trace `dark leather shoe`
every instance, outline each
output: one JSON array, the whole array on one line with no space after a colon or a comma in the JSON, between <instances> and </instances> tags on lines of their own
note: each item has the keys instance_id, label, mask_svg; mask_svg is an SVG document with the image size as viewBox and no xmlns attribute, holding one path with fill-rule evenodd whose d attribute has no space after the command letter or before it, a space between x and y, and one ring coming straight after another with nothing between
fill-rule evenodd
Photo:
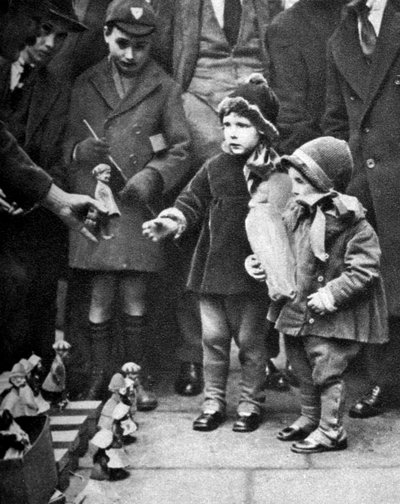
<instances>
[{"instance_id":1,"label":"dark leather shoe","mask_svg":"<svg viewBox=\"0 0 400 504\"><path fill-rule=\"evenodd\" d=\"M306 438L315 428L311 428L305 429L298 427L286 427L280 431L277 435L277 439L284 441L293 441L302 440Z\"/></svg>"},{"instance_id":2,"label":"dark leather shoe","mask_svg":"<svg viewBox=\"0 0 400 504\"><path fill-rule=\"evenodd\" d=\"M175 391L179 394L185 396L193 396L197 395L201 393L203 388L203 380L202 365L198 363L188 362L182 362L179 373L175 383Z\"/></svg>"},{"instance_id":3,"label":"dark leather shoe","mask_svg":"<svg viewBox=\"0 0 400 504\"><path fill-rule=\"evenodd\" d=\"M347 443L347 439L345 439L328 446L320 443L308 440L304 440L293 444L290 451L297 453L306 454L319 453L327 451L337 451L346 449L348 445Z\"/></svg>"},{"instance_id":4,"label":"dark leather shoe","mask_svg":"<svg viewBox=\"0 0 400 504\"><path fill-rule=\"evenodd\" d=\"M236 432L251 432L255 430L259 427L261 420L260 414L254 413L248 415L238 414L233 426L232 430Z\"/></svg>"},{"instance_id":5,"label":"dark leather shoe","mask_svg":"<svg viewBox=\"0 0 400 504\"><path fill-rule=\"evenodd\" d=\"M383 397L382 390L379 386L375 386L372 390L352 406L349 411L349 416L353 418L366 418L375 416L380 415L383 411Z\"/></svg>"},{"instance_id":6,"label":"dark leather shoe","mask_svg":"<svg viewBox=\"0 0 400 504\"><path fill-rule=\"evenodd\" d=\"M225 420L225 415L219 411L212 413L202 413L193 423L193 430L202 431L210 431L214 430L220 426Z\"/></svg>"}]
</instances>

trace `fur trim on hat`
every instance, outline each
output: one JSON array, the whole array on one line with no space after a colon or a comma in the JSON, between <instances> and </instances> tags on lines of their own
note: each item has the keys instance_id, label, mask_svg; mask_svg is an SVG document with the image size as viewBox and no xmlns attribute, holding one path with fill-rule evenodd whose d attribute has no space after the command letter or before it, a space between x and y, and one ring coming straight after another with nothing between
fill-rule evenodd
<instances>
[{"instance_id":1,"label":"fur trim on hat","mask_svg":"<svg viewBox=\"0 0 400 504\"><path fill-rule=\"evenodd\" d=\"M218 113L221 123L222 123L224 117L233 112L248 119L262 134L266 136L271 143L275 143L279 137L279 133L276 127L269 120L265 119L257 105L250 104L247 100L238 96L236 97L225 97L220 103L218 107Z\"/></svg>"}]
</instances>

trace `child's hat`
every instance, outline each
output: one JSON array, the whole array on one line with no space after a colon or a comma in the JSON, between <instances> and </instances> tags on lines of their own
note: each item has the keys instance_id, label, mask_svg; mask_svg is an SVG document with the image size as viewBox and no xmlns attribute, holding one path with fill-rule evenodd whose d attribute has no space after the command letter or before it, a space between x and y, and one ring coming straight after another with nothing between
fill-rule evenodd
<instances>
[{"instance_id":1,"label":"child's hat","mask_svg":"<svg viewBox=\"0 0 400 504\"><path fill-rule=\"evenodd\" d=\"M128 362L124 364L121 369L123 373L137 374L140 373L141 369L141 367L137 364L133 362Z\"/></svg>"},{"instance_id":2,"label":"child's hat","mask_svg":"<svg viewBox=\"0 0 400 504\"><path fill-rule=\"evenodd\" d=\"M9 378L20 377L26 377L26 372L24 367L22 363L20 361L13 366L10 373Z\"/></svg>"},{"instance_id":3,"label":"child's hat","mask_svg":"<svg viewBox=\"0 0 400 504\"><path fill-rule=\"evenodd\" d=\"M329 136L315 139L306 143L292 153L292 155L282 156L281 161L283 165L292 166L297 170L316 188L324 192L334 189L340 192L344 192L350 181L353 169L353 159L347 142Z\"/></svg>"},{"instance_id":4,"label":"child's hat","mask_svg":"<svg viewBox=\"0 0 400 504\"><path fill-rule=\"evenodd\" d=\"M111 23L123 31L135 36L143 36L151 34L155 30L156 24L156 15L148 0L113 0L109 5L107 9L105 23L107 24Z\"/></svg>"},{"instance_id":5,"label":"child's hat","mask_svg":"<svg viewBox=\"0 0 400 504\"><path fill-rule=\"evenodd\" d=\"M111 431L106 429L101 429L101 430L97 432L93 438L91 439L91 443L101 449L105 449L109 447L111 445L113 441L113 435Z\"/></svg>"},{"instance_id":6,"label":"child's hat","mask_svg":"<svg viewBox=\"0 0 400 504\"><path fill-rule=\"evenodd\" d=\"M129 413L130 409L129 405L123 404L125 403L119 402L114 409L112 414L112 418L115 420L121 420Z\"/></svg>"},{"instance_id":7,"label":"child's hat","mask_svg":"<svg viewBox=\"0 0 400 504\"><path fill-rule=\"evenodd\" d=\"M219 105L218 110L220 120L222 123L223 117L233 112L246 118L264 135L273 143L278 139L279 134L275 124L277 120L279 109L279 101L274 91L270 88L266 79L260 73L255 73L250 75L245 84L241 85L227 97L223 99Z\"/></svg>"},{"instance_id":8,"label":"child's hat","mask_svg":"<svg viewBox=\"0 0 400 504\"><path fill-rule=\"evenodd\" d=\"M57 340L52 346L52 347L55 351L60 350L64 350L66 351L70 349L71 347L71 346L67 341L63 340Z\"/></svg>"},{"instance_id":9,"label":"child's hat","mask_svg":"<svg viewBox=\"0 0 400 504\"><path fill-rule=\"evenodd\" d=\"M19 361L22 365L24 369L26 374L29 374L32 370L34 366L33 365L30 361L24 358Z\"/></svg>"},{"instance_id":10,"label":"child's hat","mask_svg":"<svg viewBox=\"0 0 400 504\"><path fill-rule=\"evenodd\" d=\"M120 390L121 388L125 388L126 386L124 378L121 373L117 373L112 376L112 377L108 386L108 390L112 392L116 392Z\"/></svg>"}]
</instances>

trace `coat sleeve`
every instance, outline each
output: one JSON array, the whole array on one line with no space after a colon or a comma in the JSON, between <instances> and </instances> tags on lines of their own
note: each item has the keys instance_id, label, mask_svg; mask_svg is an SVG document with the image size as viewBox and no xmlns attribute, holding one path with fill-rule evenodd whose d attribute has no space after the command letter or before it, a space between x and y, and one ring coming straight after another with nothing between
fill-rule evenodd
<instances>
[{"instance_id":1,"label":"coat sleeve","mask_svg":"<svg viewBox=\"0 0 400 504\"><path fill-rule=\"evenodd\" d=\"M47 194L52 183L51 177L43 170L34 164L27 154L19 146L16 140L9 132L4 124L0 122L0 187L11 200L14 200L23 207L30 207L35 204L40 202Z\"/></svg>"},{"instance_id":2,"label":"coat sleeve","mask_svg":"<svg viewBox=\"0 0 400 504\"><path fill-rule=\"evenodd\" d=\"M371 226L363 219L358 225L353 235L347 243L344 260L345 269L340 276L328 282L322 290L327 289L334 299L336 308L344 303L351 301L354 297L363 292L380 276L380 263L381 251L377 235Z\"/></svg>"},{"instance_id":3,"label":"coat sleeve","mask_svg":"<svg viewBox=\"0 0 400 504\"><path fill-rule=\"evenodd\" d=\"M174 14L175 4L174 0L153 0L152 4L157 16L156 35L154 38L152 48L152 56L164 69L169 75L173 75L173 60L172 62L173 48L174 20Z\"/></svg>"},{"instance_id":4,"label":"coat sleeve","mask_svg":"<svg viewBox=\"0 0 400 504\"><path fill-rule=\"evenodd\" d=\"M182 180L187 179L191 165L189 152L190 140L189 129L187 124L182 102L181 91L180 87L170 78L165 90L166 99L163 106L161 130L166 138L167 149L154 157L146 166L146 168L154 169L161 175L163 182L163 190L164 194L174 189Z\"/></svg>"},{"instance_id":5,"label":"coat sleeve","mask_svg":"<svg viewBox=\"0 0 400 504\"><path fill-rule=\"evenodd\" d=\"M270 56L270 71L271 85L275 91L280 101L280 109L278 119L278 128L281 136L280 151L290 154L302 144L321 135L320 125L311 114L307 105L310 85L306 62L301 51L301 45L296 34L296 30L284 28L278 19L276 23L272 23L267 29L267 44Z\"/></svg>"},{"instance_id":6,"label":"coat sleeve","mask_svg":"<svg viewBox=\"0 0 400 504\"><path fill-rule=\"evenodd\" d=\"M180 210L185 216L187 228L195 227L198 224L203 220L208 210L212 198L207 170L208 161L197 173L177 198L174 206Z\"/></svg>"},{"instance_id":7,"label":"coat sleeve","mask_svg":"<svg viewBox=\"0 0 400 504\"><path fill-rule=\"evenodd\" d=\"M329 135L344 140L348 141L349 137L349 121L346 106L339 79L340 79L329 44L328 42L327 57L327 79L326 102L326 108L322 123L322 128L325 135Z\"/></svg>"}]
</instances>

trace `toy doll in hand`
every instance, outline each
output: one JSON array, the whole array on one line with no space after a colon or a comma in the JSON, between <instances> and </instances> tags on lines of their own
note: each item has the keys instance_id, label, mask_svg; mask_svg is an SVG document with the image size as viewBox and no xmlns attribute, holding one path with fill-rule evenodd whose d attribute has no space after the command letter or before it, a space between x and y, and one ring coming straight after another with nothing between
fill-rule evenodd
<instances>
[{"instance_id":1,"label":"toy doll in hand","mask_svg":"<svg viewBox=\"0 0 400 504\"><path fill-rule=\"evenodd\" d=\"M68 402L66 388L66 373L65 364L69 358L71 345L66 340L61 340L54 343L53 348L56 354L51 367L50 371L45 380L42 387L46 397L49 399L52 405L56 405L61 409L65 407Z\"/></svg>"}]
</instances>

